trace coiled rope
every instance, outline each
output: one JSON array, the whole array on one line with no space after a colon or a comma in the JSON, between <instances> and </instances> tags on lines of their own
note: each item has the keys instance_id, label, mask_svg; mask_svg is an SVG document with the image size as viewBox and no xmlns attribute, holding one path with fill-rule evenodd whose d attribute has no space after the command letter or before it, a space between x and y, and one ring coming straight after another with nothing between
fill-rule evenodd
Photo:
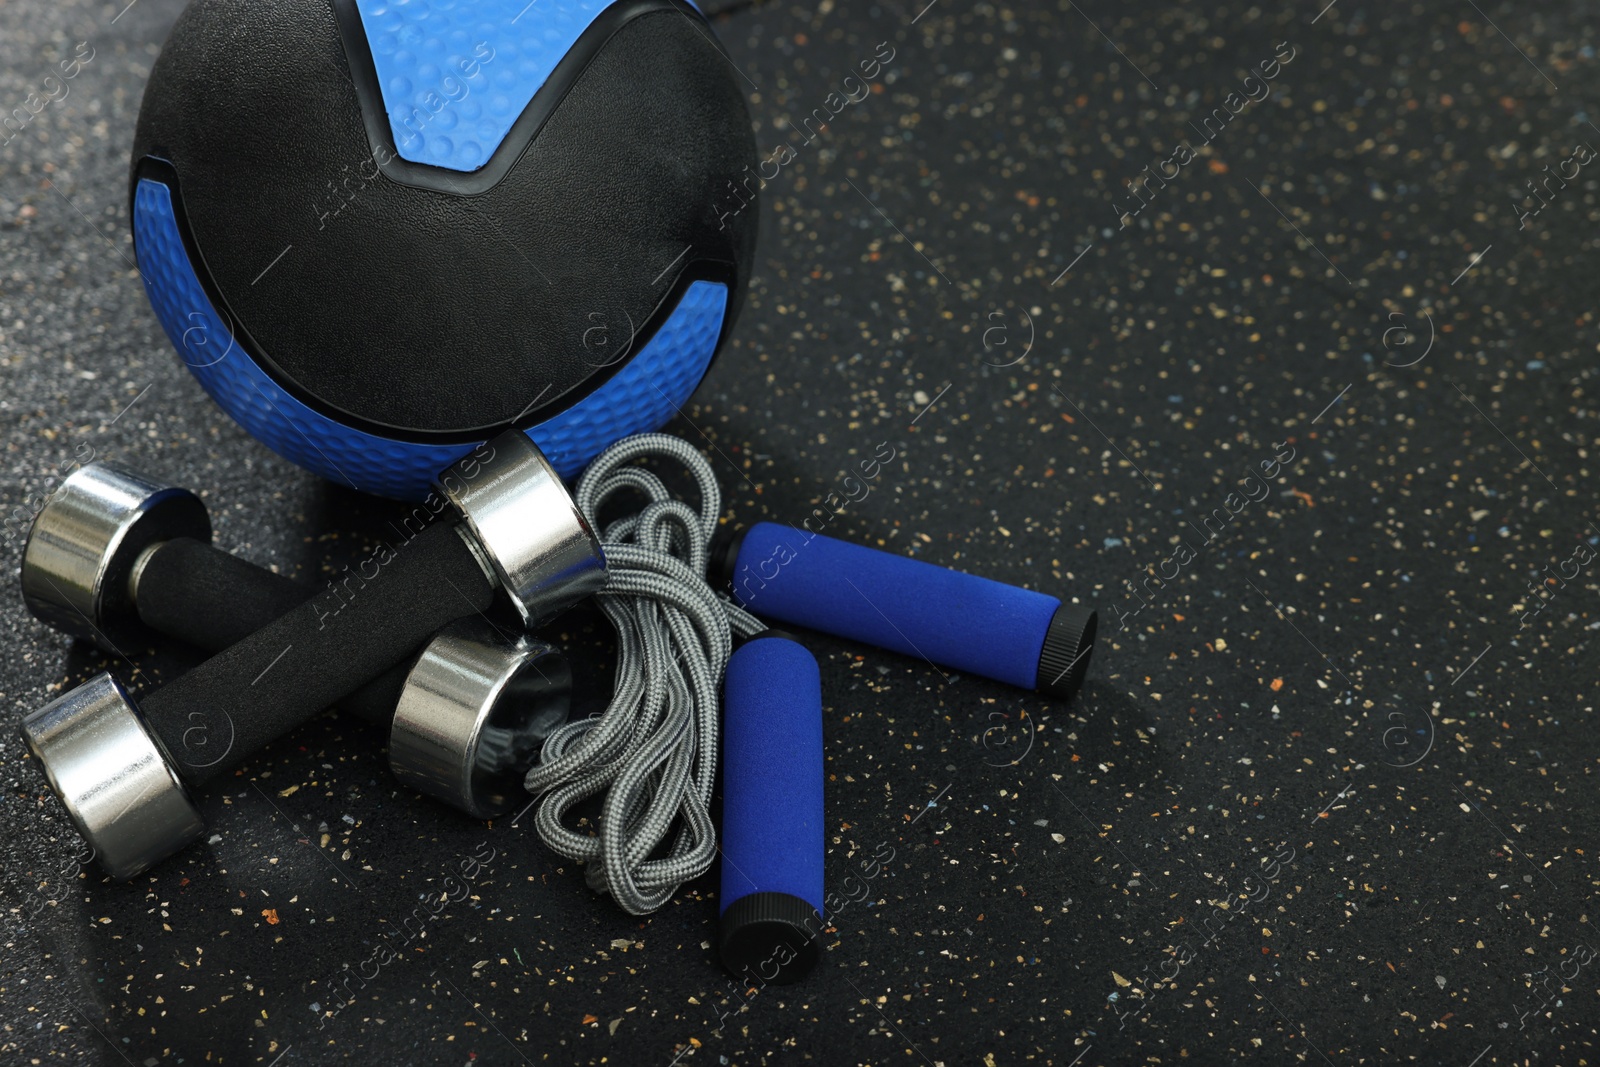
<instances>
[{"instance_id":1,"label":"coiled rope","mask_svg":"<svg viewBox=\"0 0 1600 1067\"><path fill-rule=\"evenodd\" d=\"M715 778L719 739L719 692L735 633L745 637L764 629L762 622L712 592L705 578L710 544L721 510L720 491L709 463L686 441L660 433L628 437L603 452L579 479L574 499L593 529L599 529L598 510L614 494L631 489L649 499L646 507L602 530L608 577L596 599L618 633L615 693L605 712L561 726L544 743L539 764L526 775L524 786L534 796L545 793L534 822L539 836L554 852L585 864L587 885L612 896L628 914L648 914L668 901L681 884L709 870L716 853L716 835L708 810ZM668 458L686 467L699 488L699 511L671 496L662 480L645 468L627 465L643 457ZM604 792L598 835L579 834L563 822L568 811L580 801ZM676 833L664 856L650 858L676 825Z\"/></svg>"}]
</instances>

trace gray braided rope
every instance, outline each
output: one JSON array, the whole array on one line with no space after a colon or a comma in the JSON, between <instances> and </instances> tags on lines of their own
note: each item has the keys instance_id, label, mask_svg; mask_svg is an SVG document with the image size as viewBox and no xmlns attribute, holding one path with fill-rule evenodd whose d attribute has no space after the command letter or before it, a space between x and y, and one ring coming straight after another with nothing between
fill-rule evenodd
<instances>
[{"instance_id":1,"label":"gray braided rope","mask_svg":"<svg viewBox=\"0 0 1600 1067\"><path fill-rule=\"evenodd\" d=\"M720 491L709 463L686 441L660 433L627 437L602 453L578 481L574 500L593 528L599 529L598 510L612 495L629 489L649 499L644 509L607 527L600 536L607 559L607 583L596 599L619 635L615 693L605 712L558 728L544 743L540 762L525 776L525 788L534 795L544 794L535 818L536 831L551 850L585 865L588 886L611 895L628 914L648 914L668 901L681 884L709 870L717 848L709 810L719 748L719 692L735 633L747 637L765 626L726 599L715 597L705 579L709 547L721 510ZM700 498L699 511L672 497L658 476L630 463L645 456L675 459L693 475ZM581 800L604 792L598 835L580 834L564 824L567 813ZM671 832L674 836L664 856L649 858Z\"/></svg>"}]
</instances>

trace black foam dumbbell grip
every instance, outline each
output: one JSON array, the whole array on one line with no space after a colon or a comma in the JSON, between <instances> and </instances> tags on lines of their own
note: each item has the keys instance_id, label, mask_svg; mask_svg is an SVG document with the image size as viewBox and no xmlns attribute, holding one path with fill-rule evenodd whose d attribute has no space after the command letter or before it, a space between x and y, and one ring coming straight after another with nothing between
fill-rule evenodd
<instances>
[{"instance_id":1,"label":"black foam dumbbell grip","mask_svg":"<svg viewBox=\"0 0 1600 1067\"><path fill-rule=\"evenodd\" d=\"M308 600L316 590L205 543L188 538L177 538L155 546L141 567L135 606L142 622L156 632L176 638L205 651L217 652L234 645Z\"/></svg>"},{"instance_id":2,"label":"black foam dumbbell grip","mask_svg":"<svg viewBox=\"0 0 1600 1067\"><path fill-rule=\"evenodd\" d=\"M438 522L395 551L357 588L334 587L299 603L186 674L140 700L145 717L170 752L179 775L194 785L206 782L391 669L446 624L489 608L497 590L453 526ZM148 573L140 577L141 601L158 586Z\"/></svg>"},{"instance_id":3,"label":"black foam dumbbell grip","mask_svg":"<svg viewBox=\"0 0 1600 1067\"><path fill-rule=\"evenodd\" d=\"M281 575L206 543L189 538L176 538L156 545L143 565L136 607L140 619L148 628L208 652L219 652L251 635L317 594L316 588ZM339 709L383 726L390 721L414 657L410 656L338 702ZM360 594L360 576L348 580L347 593Z\"/></svg>"}]
</instances>

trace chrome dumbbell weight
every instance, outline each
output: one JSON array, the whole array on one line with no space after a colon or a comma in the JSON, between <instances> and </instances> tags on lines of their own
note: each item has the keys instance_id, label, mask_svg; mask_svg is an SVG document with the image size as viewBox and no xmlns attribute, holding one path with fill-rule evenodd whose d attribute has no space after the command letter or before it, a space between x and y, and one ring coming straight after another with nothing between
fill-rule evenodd
<instances>
[{"instance_id":1,"label":"chrome dumbbell weight","mask_svg":"<svg viewBox=\"0 0 1600 1067\"><path fill-rule=\"evenodd\" d=\"M119 645L144 636L135 625L215 653L237 642L313 596L315 590L209 545L210 530L204 505L191 493L106 462L75 471L52 493L34 520L23 556L21 578L28 606L43 622L117 652ZM570 670L563 657L548 645L525 637L505 637L485 620L460 620L432 638L419 656L392 668L340 702L340 708L390 730L390 763L398 779L480 818L493 818L520 801L520 779L548 732L565 721L570 704ZM226 758L233 736L211 737L198 725L184 732L182 748L198 766Z\"/></svg>"},{"instance_id":2,"label":"chrome dumbbell weight","mask_svg":"<svg viewBox=\"0 0 1600 1067\"><path fill-rule=\"evenodd\" d=\"M448 625L481 614L502 594L528 625L595 591L604 579L604 561L597 542L552 469L524 434L499 436L443 473L436 484L459 518L422 525L401 544L383 547L357 589L334 587L295 604L188 674L135 702L111 674L100 675L24 719L21 732L79 829L113 876L130 878L198 836L203 827L189 792L399 663ZM182 534L210 533L193 495L138 480L85 486L29 538L25 592L36 615L111 644L118 629L145 616L182 619L182 606L157 612L155 589L171 589L172 572L204 560L224 570L216 554L178 545ZM450 710L491 691L505 661L477 656L484 635L456 628L420 656L393 694L401 760L436 795L457 789L452 802L471 804L471 771L460 763L471 733ZM512 671L503 684L530 694L526 673ZM527 663L549 654L529 642Z\"/></svg>"}]
</instances>

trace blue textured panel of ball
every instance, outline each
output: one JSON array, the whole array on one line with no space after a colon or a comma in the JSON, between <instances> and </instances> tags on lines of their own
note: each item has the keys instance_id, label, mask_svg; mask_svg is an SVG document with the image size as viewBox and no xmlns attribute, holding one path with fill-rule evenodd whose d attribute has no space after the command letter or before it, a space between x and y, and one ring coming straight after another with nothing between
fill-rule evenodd
<instances>
[{"instance_id":1,"label":"blue textured panel of ball","mask_svg":"<svg viewBox=\"0 0 1600 1067\"><path fill-rule=\"evenodd\" d=\"M797 642L775 635L749 641L734 652L727 666L724 689L722 864L720 910L751 893L786 893L804 900L821 912L823 908L824 811L823 804L824 765L820 671L813 655Z\"/></svg>"},{"instance_id":2,"label":"blue textured panel of ball","mask_svg":"<svg viewBox=\"0 0 1600 1067\"><path fill-rule=\"evenodd\" d=\"M747 529L734 566L732 586L736 601L764 620L784 622L859 641L1029 689L1035 688L1043 641L1060 601L1051 596L781 525L763 522Z\"/></svg>"},{"instance_id":3,"label":"blue textured panel of ball","mask_svg":"<svg viewBox=\"0 0 1600 1067\"><path fill-rule=\"evenodd\" d=\"M398 154L408 161L468 172L483 167L555 67L597 16L617 0L571 0L542 4L534 0L356 0Z\"/></svg>"},{"instance_id":4,"label":"blue textured panel of ball","mask_svg":"<svg viewBox=\"0 0 1600 1067\"><path fill-rule=\"evenodd\" d=\"M139 267L148 297L166 333L206 392L250 433L285 458L350 488L405 500L425 499L437 473L481 442L438 444L391 439L343 425L306 406L276 383L235 340L234 331L209 300L183 245L169 188L161 182L141 178L135 191L133 224ZM686 403L710 364L722 326L729 293L722 283L698 281L689 285L674 312L636 356L585 399L526 431L562 476L572 478L603 449L626 435L658 429Z\"/></svg>"}]
</instances>

